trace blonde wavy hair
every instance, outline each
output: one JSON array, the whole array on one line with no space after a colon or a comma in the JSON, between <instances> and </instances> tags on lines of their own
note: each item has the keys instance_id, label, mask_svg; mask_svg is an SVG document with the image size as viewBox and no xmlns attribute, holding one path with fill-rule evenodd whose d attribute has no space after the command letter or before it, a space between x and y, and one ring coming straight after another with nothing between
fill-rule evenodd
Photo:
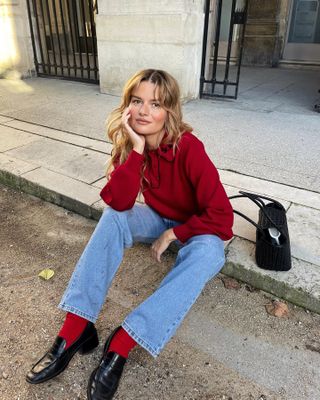
<instances>
[{"instance_id":1,"label":"blonde wavy hair","mask_svg":"<svg viewBox=\"0 0 320 400\"><path fill-rule=\"evenodd\" d=\"M108 179L116 163L122 164L127 158L133 147L132 143L126 130L121 121L122 114L126 108L130 105L132 92L141 82L146 81L153 83L158 91L159 102L161 107L167 111L167 117L165 123L165 130L167 134L165 140L165 144L172 143L174 152L181 136L186 131L192 131L192 127L182 120L182 111L181 107L179 86L176 80L168 73L162 70L150 69L146 69L138 72L129 79L125 85L124 88L120 105L111 112L106 122L107 132L107 136L113 144L113 149L111 154L111 158L108 163L106 172ZM144 173L148 160L147 156L142 171L142 182L144 178Z\"/></svg>"}]
</instances>

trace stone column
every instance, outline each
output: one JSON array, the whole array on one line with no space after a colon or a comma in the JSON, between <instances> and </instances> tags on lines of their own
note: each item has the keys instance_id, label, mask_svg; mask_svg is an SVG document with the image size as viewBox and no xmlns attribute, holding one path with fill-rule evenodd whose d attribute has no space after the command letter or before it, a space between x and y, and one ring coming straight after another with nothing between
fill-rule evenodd
<instances>
[{"instance_id":1,"label":"stone column","mask_svg":"<svg viewBox=\"0 0 320 400\"><path fill-rule=\"evenodd\" d=\"M179 82L183 99L198 98L202 48L202 42L204 15L204 0L159 0L155 2L140 0L99 0L98 4L99 12L96 19L99 68L101 92L111 94L120 95L125 82L132 74L141 69L149 68L164 69L173 75Z\"/></svg>"},{"instance_id":2,"label":"stone column","mask_svg":"<svg viewBox=\"0 0 320 400\"><path fill-rule=\"evenodd\" d=\"M8 0L6 1L0 2L0 39L1 43L0 48L0 75L4 77L13 76L31 77L35 69L29 24L26 1L24 0Z\"/></svg>"},{"instance_id":3,"label":"stone column","mask_svg":"<svg viewBox=\"0 0 320 400\"><path fill-rule=\"evenodd\" d=\"M280 7L284 0L249 0L248 15L245 37L243 59L242 65L251 65L276 66L279 60L281 49L281 43L279 41L279 17Z\"/></svg>"}]
</instances>

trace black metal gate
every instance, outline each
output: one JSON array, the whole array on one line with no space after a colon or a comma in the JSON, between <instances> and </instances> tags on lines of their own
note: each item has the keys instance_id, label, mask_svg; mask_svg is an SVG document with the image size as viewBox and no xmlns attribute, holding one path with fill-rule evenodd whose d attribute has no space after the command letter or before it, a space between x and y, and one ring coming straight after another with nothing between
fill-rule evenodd
<instances>
[{"instance_id":1,"label":"black metal gate","mask_svg":"<svg viewBox=\"0 0 320 400\"><path fill-rule=\"evenodd\" d=\"M99 83L97 52L96 32L95 25L95 16L97 12L97 0L27 0L28 11L35 62L36 69L38 76L53 76L73 80L77 80L96 83Z\"/></svg>"},{"instance_id":2,"label":"black metal gate","mask_svg":"<svg viewBox=\"0 0 320 400\"><path fill-rule=\"evenodd\" d=\"M205 7L205 19L203 41L203 47L201 73L200 84L200 97L220 97L236 99L238 94L241 61L242 57L244 38L247 16L248 0L206 0Z\"/></svg>"}]
</instances>

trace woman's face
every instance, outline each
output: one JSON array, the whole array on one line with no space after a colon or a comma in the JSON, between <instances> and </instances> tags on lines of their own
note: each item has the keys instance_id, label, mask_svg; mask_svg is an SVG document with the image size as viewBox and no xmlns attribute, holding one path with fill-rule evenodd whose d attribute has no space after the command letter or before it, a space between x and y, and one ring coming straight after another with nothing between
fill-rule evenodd
<instances>
[{"instance_id":1,"label":"woman's face","mask_svg":"<svg viewBox=\"0 0 320 400\"><path fill-rule=\"evenodd\" d=\"M164 133L164 127L167 116L167 111L160 106L157 87L152 83L148 81L143 81L132 91L130 105L131 116L129 120L130 125L137 133L146 137L147 143L154 145L160 142Z\"/></svg>"}]
</instances>

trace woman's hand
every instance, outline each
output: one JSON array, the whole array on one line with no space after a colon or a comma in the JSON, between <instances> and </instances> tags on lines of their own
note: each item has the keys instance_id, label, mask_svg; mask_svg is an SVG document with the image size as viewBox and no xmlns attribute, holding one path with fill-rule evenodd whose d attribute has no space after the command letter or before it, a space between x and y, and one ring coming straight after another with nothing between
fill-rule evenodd
<instances>
[{"instance_id":1,"label":"woman's hand","mask_svg":"<svg viewBox=\"0 0 320 400\"><path fill-rule=\"evenodd\" d=\"M127 107L124 111L121 118L122 124L126 129L128 133L130 139L133 145L133 149L137 152L141 154L143 154L145 146L145 137L142 135L140 135L133 130L129 124L129 120L131 116L131 112L130 107Z\"/></svg>"},{"instance_id":2,"label":"woman's hand","mask_svg":"<svg viewBox=\"0 0 320 400\"><path fill-rule=\"evenodd\" d=\"M177 238L172 228L168 230L167 230L152 244L151 249L152 257L159 262L161 262L161 257L162 253L166 250L171 242L177 239Z\"/></svg>"}]
</instances>

